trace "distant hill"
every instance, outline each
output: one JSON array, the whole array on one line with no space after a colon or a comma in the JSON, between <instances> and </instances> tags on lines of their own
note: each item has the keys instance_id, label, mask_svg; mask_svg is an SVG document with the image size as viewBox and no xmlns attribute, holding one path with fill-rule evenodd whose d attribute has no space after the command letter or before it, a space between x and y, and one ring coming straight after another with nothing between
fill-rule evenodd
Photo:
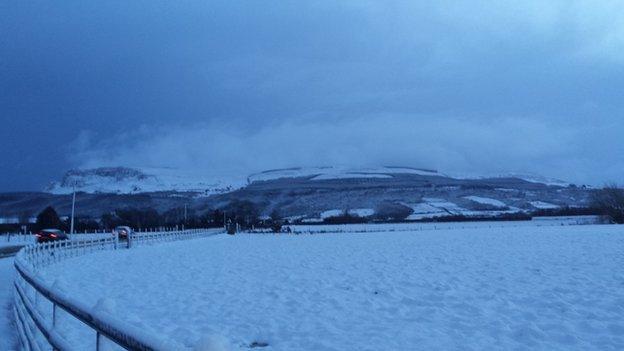
<instances>
[{"instance_id":1,"label":"distant hill","mask_svg":"<svg viewBox=\"0 0 624 351\"><path fill-rule=\"evenodd\" d=\"M117 167L105 167L92 169L76 169L68 171L61 180L52 182L44 191L54 194L71 194L74 188L78 191L89 193L132 194L159 192L167 191L194 192L210 195L230 191L245 185L244 177L239 177L239 182L234 178L226 178L226 179L211 177L200 172L192 172L169 168L139 168Z\"/></svg>"},{"instance_id":2,"label":"distant hill","mask_svg":"<svg viewBox=\"0 0 624 351\"><path fill-rule=\"evenodd\" d=\"M161 211L185 205L199 213L212 209L225 207L234 200L248 200L256 204L264 216L277 209L284 217L311 222L347 212L358 216L372 216L384 206L401 206L409 212L408 219L419 219L453 215L474 216L491 216L565 207L578 207L587 206L591 189L577 187L566 182L532 175L470 176L454 176L429 169L394 166L371 168L325 167L294 168L270 170L249 175L219 178L196 172L181 171L169 168L137 168L115 167L75 170L68 171L62 179L54 182L42 192L0 194L0 217L33 214L48 205L53 205L60 213L67 214L70 210L70 195L74 186L78 194L78 214L97 217L105 212L124 207L153 208Z\"/></svg>"}]
</instances>

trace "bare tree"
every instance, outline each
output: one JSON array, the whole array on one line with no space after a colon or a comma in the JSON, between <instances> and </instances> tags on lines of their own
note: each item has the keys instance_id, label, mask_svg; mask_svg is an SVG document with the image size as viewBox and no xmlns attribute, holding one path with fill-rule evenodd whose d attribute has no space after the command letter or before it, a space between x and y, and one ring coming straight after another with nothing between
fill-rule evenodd
<instances>
[{"instance_id":1,"label":"bare tree","mask_svg":"<svg viewBox=\"0 0 624 351\"><path fill-rule=\"evenodd\" d=\"M593 192L592 197L592 205L600 210L603 215L613 222L618 223L624 223L624 189L614 184L609 184L602 188Z\"/></svg>"}]
</instances>

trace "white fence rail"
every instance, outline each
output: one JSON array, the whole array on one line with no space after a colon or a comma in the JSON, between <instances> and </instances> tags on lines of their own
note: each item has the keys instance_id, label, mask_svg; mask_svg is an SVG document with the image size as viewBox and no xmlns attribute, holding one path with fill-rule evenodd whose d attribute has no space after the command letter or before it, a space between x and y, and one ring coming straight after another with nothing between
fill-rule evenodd
<instances>
[{"instance_id":1,"label":"white fence rail","mask_svg":"<svg viewBox=\"0 0 624 351\"><path fill-rule=\"evenodd\" d=\"M62 325L58 325L57 311L59 308L83 323L93 330L96 350L100 349L106 338L126 350L173 350L177 348L162 341L156 336L149 336L124 322L105 314L98 314L91 308L65 294L41 279L37 273L42 267L73 257L87 254L98 251L119 249L140 245L204 237L218 234L223 229L193 229L193 230L162 232L132 233L126 242L119 241L117 237L112 235L84 240L70 240L29 245L23 248L17 255L15 261L16 276L14 284L14 312L21 349L29 351L50 350L74 350L78 349L62 336ZM48 301L47 305L51 305L51 309L42 308L42 298Z\"/></svg>"}]
</instances>

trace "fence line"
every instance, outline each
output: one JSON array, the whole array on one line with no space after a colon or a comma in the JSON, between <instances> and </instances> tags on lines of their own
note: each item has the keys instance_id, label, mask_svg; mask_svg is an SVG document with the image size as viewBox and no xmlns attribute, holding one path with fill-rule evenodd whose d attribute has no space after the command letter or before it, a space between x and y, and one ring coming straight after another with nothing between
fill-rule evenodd
<instances>
[{"instance_id":1,"label":"fence line","mask_svg":"<svg viewBox=\"0 0 624 351\"><path fill-rule=\"evenodd\" d=\"M75 350L76 348L60 335L57 317L59 308L83 323L94 331L96 350L99 350L105 337L126 350L175 350L176 346L164 342L157 337L147 335L131 325L106 314L94 313L92 308L79 301L73 299L44 281L36 274L40 268L72 257L83 255L98 251L122 249L141 245L211 236L220 233L223 229L195 229L182 231L131 233L126 243L111 235L106 237L83 240L69 240L27 245L17 255L15 261L16 278L14 284L14 312L19 340L23 350L31 351L48 350ZM47 316L39 308L39 297L44 298L52 304L51 316ZM42 347L41 342L48 345Z\"/></svg>"}]
</instances>

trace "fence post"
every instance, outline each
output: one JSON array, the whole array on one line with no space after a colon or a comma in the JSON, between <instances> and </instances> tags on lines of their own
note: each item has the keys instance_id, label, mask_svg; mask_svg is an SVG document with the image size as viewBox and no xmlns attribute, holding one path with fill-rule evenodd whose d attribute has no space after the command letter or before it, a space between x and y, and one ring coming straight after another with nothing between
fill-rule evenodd
<instances>
[{"instance_id":1,"label":"fence post","mask_svg":"<svg viewBox=\"0 0 624 351\"><path fill-rule=\"evenodd\" d=\"M52 302L53 304L52 319L52 323L53 329L56 325L56 324L57 316L56 318L57 312L56 304L53 300Z\"/></svg>"}]
</instances>

